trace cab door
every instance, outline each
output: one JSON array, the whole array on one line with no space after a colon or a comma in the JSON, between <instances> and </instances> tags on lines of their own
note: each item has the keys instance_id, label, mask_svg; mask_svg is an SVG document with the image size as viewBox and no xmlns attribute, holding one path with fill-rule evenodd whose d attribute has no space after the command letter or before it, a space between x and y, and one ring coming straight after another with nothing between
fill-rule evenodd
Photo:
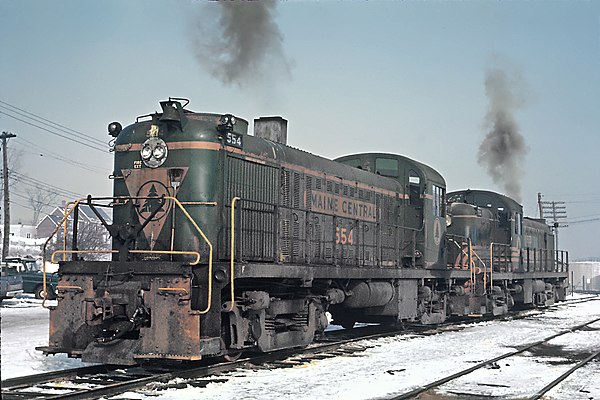
<instances>
[{"instance_id":1,"label":"cab door","mask_svg":"<svg viewBox=\"0 0 600 400\"><path fill-rule=\"evenodd\" d=\"M422 257L424 250L423 208L424 200L422 195L423 191L424 179L415 171L411 169L405 177L405 187L404 230L403 234L404 240L402 246L402 252L407 265L411 265L415 266L423 262Z\"/></svg>"},{"instance_id":2,"label":"cab door","mask_svg":"<svg viewBox=\"0 0 600 400\"><path fill-rule=\"evenodd\" d=\"M417 172L413 170L410 170L407 179L406 186L407 206L405 210L405 222L408 227L418 230L422 229L423 225L423 213L422 182L423 180Z\"/></svg>"}]
</instances>

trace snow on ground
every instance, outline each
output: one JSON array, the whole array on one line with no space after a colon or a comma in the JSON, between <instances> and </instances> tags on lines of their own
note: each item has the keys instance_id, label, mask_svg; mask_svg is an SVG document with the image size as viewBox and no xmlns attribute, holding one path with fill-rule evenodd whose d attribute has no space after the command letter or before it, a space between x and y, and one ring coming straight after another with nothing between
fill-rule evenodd
<instances>
[{"instance_id":1,"label":"snow on ground","mask_svg":"<svg viewBox=\"0 0 600 400\"><path fill-rule=\"evenodd\" d=\"M562 305L543 314L532 313L527 319L489 322L463 326L462 331L450 331L431 336L405 335L361 342L368 349L351 355L315 361L292 368L240 370L213 377L215 381L203 388L193 387L149 392L145 395L138 393L128 393L121 397L137 399L279 399L284 398L307 399L368 399L387 398L469 367L477 363L513 350L519 346L551 335L568 327L600 317L600 301L568 305ZM600 321L591 326L594 330L583 330L549 342L557 351L541 361L530 353L500 361L493 369L480 370L466 377L450 382L442 387L442 393L475 393L511 398L530 396L569 367L565 360L565 354L583 349L600 349ZM79 361L60 356L43 357L33 347L46 344L48 312L30 299L26 302L13 300L15 304L3 302L2 315L2 379L54 369L70 368L82 365ZM549 399L600 399L600 384L596 378L600 370L600 361L595 361L573 374L570 379L545 396Z\"/></svg>"},{"instance_id":2,"label":"snow on ground","mask_svg":"<svg viewBox=\"0 0 600 400\"><path fill-rule=\"evenodd\" d=\"M49 333L49 310L41 307L42 301L35 299L33 295L25 294L16 298L3 300L0 310L1 358L1 374L2 380L14 377L70 368L76 368L86 364L74 359L70 359L64 355L46 357L40 352L35 350L35 346L47 346ZM56 301L47 301L46 305L56 305Z\"/></svg>"}]
</instances>

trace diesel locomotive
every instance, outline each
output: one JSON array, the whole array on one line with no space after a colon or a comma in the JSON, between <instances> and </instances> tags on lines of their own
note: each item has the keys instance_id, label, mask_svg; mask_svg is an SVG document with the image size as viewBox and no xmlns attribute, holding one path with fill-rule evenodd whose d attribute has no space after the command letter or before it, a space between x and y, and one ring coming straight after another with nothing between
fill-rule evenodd
<instances>
[{"instance_id":1,"label":"diesel locomotive","mask_svg":"<svg viewBox=\"0 0 600 400\"><path fill-rule=\"evenodd\" d=\"M248 134L248 122L235 116L190 112L185 99L171 98L160 103L162 111L137 118L136 122L124 128L116 122L108 125L114 159L114 194L106 198L89 197L69 203L63 222L73 225L69 246L48 256L60 264L56 306L51 306L49 344L39 349L48 354L65 353L82 361L129 365L151 361L191 361L220 356L235 357L244 351L264 352L307 345L325 330L330 320L349 329L357 322L372 322L399 326L405 323L438 324L453 316L503 315L512 307L544 306L566 297L568 253L554 249L552 230L541 220L524 218L521 205L506 196L488 191L468 190L446 193L445 179L433 168L399 154L361 153L330 160L287 146L287 121L279 117L256 118L252 135ZM112 249L103 251L81 248L77 244L78 208L84 206L91 208L112 238ZM93 261L90 255L100 252L110 253L110 261ZM112 222L100 209L112 210Z\"/></svg>"}]
</instances>

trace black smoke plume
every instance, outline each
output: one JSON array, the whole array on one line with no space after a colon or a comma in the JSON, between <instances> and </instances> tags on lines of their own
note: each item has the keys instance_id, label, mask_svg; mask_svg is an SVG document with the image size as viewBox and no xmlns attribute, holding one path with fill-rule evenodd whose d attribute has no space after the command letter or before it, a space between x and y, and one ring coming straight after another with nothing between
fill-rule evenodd
<instances>
[{"instance_id":1,"label":"black smoke plume","mask_svg":"<svg viewBox=\"0 0 600 400\"><path fill-rule=\"evenodd\" d=\"M195 24L199 31L194 33L196 57L201 65L216 78L226 85L235 84L242 87L267 77L271 79L275 77L290 74L290 64L286 57L283 47L283 37L274 19L276 13L277 1L267 0L246 1L242 0L223 0L204 3L201 7L201 13Z\"/></svg>"},{"instance_id":2,"label":"black smoke plume","mask_svg":"<svg viewBox=\"0 0 600 400\"><path fill-rule=\"evenodd\" d=\"M489 100L489 108L486 117L486 123L487 135L479 147L478 160L479 164L485 167L494 182L501 185L506 195L521 202L521 181L523 174L523 165L528 148L515 120L513 114L522 104L522 82L517 75L509 76L501 69L491 69L487 71L485 82L486 94Z\"/></svg>"}]
</instances>

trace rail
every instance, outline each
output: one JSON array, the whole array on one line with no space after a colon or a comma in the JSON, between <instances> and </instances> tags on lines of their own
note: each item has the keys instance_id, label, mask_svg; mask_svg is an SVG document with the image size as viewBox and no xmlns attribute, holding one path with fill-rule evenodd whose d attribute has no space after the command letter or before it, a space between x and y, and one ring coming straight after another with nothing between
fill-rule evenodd
<instances>
[{"instance_id":1,"label":"rail","mask_svg":"<svg viewBox=\"0 0 600 400\"><path fill-rule=\"evenodd\" d=\"M532 343L528 343L521 346L514 346L518 350L511 351L490 359L480 362L475 365L430 383L421 385L415 389L409 391L397 396L391 397L394 400L401 400L415 398L419 395L427 391L438 387L446 383L493 364L501 360L523 353L532 348L548 342L554 338L569 334L579 330L585 329L589 325L594 323L600 321L600 317L589 321L569 328ZM539 399L550 388L555 386L555 382L541 390L533 399ZM583 361L588 362L599 354L595 353L593 357L589 357ZM569 375L563 374L559 379L557 383ZM586 363L580 362L576 367L578 368Z\"/></svg>"}]
</instances>

